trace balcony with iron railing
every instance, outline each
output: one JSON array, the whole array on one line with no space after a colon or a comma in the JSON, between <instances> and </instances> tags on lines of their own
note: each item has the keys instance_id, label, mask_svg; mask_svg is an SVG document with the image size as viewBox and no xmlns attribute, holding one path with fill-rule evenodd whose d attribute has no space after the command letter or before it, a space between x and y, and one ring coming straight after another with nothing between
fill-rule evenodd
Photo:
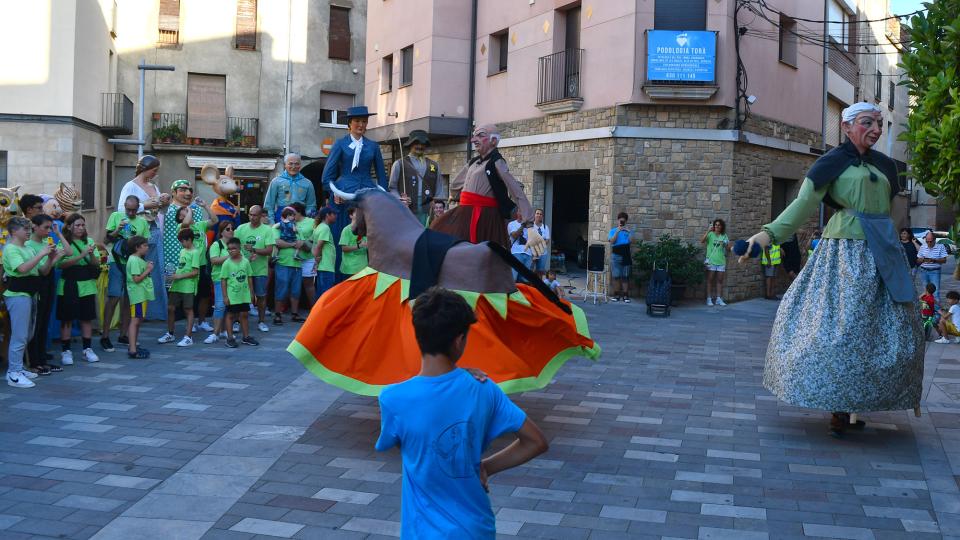
<instances>
[{"instance_id":1,"label":"balcony with iron railing","mask_svg":"<svg viewBox=\"0 0 960 540\"><path fill-rule=\"evenodd\" d=\"M542 111L549 114L577 111L582 107L583 103L581 80L582 49L568 49L539 58L538 63L538 84L537 107Z\"/></svg>"},{"instance_id":2,"label":"balcony with iron railing","mask_svg":"<svg viewBox=\"0 0 960 540\"><path fill-rule=\"evenodd\" d=\"M130 135L133 131L133 103L127 96L121 93L101 93L101 117L100 128L103 133L110 136L123 135Z\"/></svg>"},{"instance_id":3,"label":"balcony with iron railing","mask_svg":"<svg viewBox=\"0 0 960 540\"><path fill-rule=\"evenodd\" d=\"M246 149L256 149L258 145L258 131L259 123L257 118L231 117L226 117L226 129L222 138L203 138L189 137L187 115L183 113L152 113L152 145L173 145L180 146Z\"/></svg>"}]
</instances>

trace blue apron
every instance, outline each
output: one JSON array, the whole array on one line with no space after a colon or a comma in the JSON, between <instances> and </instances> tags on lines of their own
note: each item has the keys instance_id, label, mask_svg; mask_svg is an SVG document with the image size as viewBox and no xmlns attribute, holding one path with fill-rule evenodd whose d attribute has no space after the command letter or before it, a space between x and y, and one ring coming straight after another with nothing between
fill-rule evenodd
<instances>
[{"instance_id":1,"label":"blue apron","mask_svg":"<svg viewBox=\"0 0 960 540\"><path fill-rule=\"evenodd\" d=\"M866 214L847 208L848 212L854 213L857 217L865 235L867 246L873 256L878 271L893 301L903 303L915 301L915 292L905 254L890 216L886 214Z\"/></svg>"}]
</instances>

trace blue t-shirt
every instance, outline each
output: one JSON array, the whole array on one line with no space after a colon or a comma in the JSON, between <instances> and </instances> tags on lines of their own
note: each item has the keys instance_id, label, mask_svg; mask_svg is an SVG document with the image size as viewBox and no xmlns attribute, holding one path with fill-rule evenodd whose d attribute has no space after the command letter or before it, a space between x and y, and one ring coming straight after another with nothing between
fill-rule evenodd
<instances>
[{"instance_id":1,"label":"blue t-shirt","mask_svg":"<svg viewBox=\"0 0 960 540\"><path fill-rule=\"evenodd\" d=\"M629 244L631 235L630 231L623 231L617 232L617 228L612 228L608 235L608 239L613 239L615 234L617 235L616 239L612 243L613 246Z\"/></svg>"},{"instance_id":2,"label":"blue t-shirt","mask_svg":"<svg viewBox=\"0 0 960 540\"><path fill-rule=\"evenodd\" d=\"M483 452L493 440L505 433L519 431L527 415L509 399L498 386L490 382L481 383L463 369L455 369L449 373L434 377L417 376L384 389L379 396L381 412L381 432L375 446L378 451L385 451L399 444L402 458L401 538L414 539L453 538L495 538L495 517L489 499L479 480L479 466Z\"/></svg>"}]
</instances>

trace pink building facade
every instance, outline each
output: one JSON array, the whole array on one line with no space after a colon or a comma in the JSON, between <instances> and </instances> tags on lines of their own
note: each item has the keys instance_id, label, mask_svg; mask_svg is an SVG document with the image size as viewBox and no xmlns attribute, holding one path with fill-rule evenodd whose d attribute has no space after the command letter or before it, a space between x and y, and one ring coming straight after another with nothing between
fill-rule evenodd
<instances>
[{"instance_id":1,"label":"pink building facade","mask_svg":"<svg viewBox=\"0 0 960 540\"><path fill-rule=\"evenodd\" d=\"M767 9L737 10L735 0L385 0L368 3L365 102L379 114L371 119L369 136L383 143L386 157L399 156L397 140L415 129L426 129L433 142L431 153L446 174L455 174L468 158L467 136L473 126L495 122L502 130L501 150L536 207L544 208L554 235L553 248L571 262L590 244L603 243L620 210L629 213L637 241L654 241L665 232L696 243L715 217L726 220L731 239L749 236L781 210L796 192L807 168L823 149L825 88L822 46L805 39L802 19L823 20L824 3L799 0L769 0ZM759 268L731 264L726 295L732 299L754 297L762 292Z\"/></svg>"}]
</instances>

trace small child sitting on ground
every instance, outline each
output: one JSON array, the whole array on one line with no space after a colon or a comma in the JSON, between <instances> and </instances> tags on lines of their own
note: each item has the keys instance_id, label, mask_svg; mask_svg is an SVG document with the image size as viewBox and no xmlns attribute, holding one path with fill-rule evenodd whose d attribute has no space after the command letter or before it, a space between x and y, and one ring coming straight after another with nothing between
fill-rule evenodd
<instances>
[{"instance_id":1,"label":"small child sitting on ground","mask_svg":"<svg viewBox=\"0 0 960 540\"><path fill-rule=\"evenodd\" d=\"M560 298L564 298L564 292L563 288L557 278L556 270L550 269L545 274L544 281L555 294Z\"/></svg>"},{"instance_id":2,"label":"small child sitting on ground","mask_svg":"<svg viewBox=\"0 0 960 540\"><path fill-rule=\"evenodd\" d=\"M957 321L960 321L960 306L957 305L960 300L960 293L953 291L949 291L946 295L946 303L949 309L941 309L941 319L937 329L942 337L935 342L945 344L952 343L960 343L960 330L957 329Z\"/></svg>"}]
</instances>

